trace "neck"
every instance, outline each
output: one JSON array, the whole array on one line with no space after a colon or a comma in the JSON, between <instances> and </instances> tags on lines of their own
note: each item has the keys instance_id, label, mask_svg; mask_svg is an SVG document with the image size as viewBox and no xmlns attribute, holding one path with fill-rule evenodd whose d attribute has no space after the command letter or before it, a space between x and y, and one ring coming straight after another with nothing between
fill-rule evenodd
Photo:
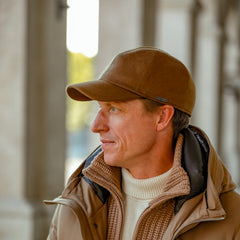
<instances>
[{"instance_id":1,"label":"neck","mask_svg":"<svg viewBox=\"0 0 240 240\"><path fill-rule=\"evenodd\" d=\"M166 140L159 142L158 146L155 147L156 151L153 151L152 155L150 155L146 161L142 161L141 164L136 164L138 165L127 169L135 179L142 179L151 178L162 174L168 171L172 167L174 158L173 146L173 142L171 138L168 139L164 139Z\"/></svg>"}]
</instances>

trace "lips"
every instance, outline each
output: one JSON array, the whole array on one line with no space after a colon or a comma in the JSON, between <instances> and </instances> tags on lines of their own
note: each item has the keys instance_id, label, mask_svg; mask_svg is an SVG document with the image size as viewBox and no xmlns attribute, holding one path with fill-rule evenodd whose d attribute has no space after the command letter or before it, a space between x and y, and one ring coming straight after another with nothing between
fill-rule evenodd
<instances>
[{"instance_id":1,"label":"lips","mask_svg":"<svg viewBox=\"0 0 240 240\"><path fill-rule=\"evenodd\" d=\"M102 139L102 137L100 140L102 144L101 145L103 149L108 147L115 143L114 141L106 139Z\"/></svg>"}]
</instances>

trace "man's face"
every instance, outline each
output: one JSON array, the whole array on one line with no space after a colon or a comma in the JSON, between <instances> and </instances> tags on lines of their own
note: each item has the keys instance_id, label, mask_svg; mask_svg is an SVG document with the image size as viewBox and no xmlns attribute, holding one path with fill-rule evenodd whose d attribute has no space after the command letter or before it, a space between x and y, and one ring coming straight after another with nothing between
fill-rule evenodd
<instances>
[{"instance_id":1,"label":"man's face","mask_svg":"<svg viewBox=\"0 0 240 240\"><path fill-rule=\"evenodd\" d=\"M137 99L124 102L99 102L100 108L91 128L94 133L99 133L103 151L104 151L104 159L106 163L112 166L124 167L130 170L135 167L145 167L145 165L152 156L153 158L153 149L157 147L157 132L156 127L158 119L158 113L150 113L146 111L141 100Z\"/></svg>"}]
</instances>

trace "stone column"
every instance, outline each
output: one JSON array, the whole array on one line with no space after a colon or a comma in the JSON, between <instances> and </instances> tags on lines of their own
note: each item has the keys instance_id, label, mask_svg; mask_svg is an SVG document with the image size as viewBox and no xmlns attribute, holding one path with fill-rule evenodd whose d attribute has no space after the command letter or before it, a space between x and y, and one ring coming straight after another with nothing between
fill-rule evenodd
<instances>
[{"instance_id":1,"label":"stone column","mask_svg":"<svg viewBox=\"0 0 240 240\"><path fill-rule=\"evenodd\" d=\"M26 73L25 69L26 63L26 35L27 31L25 23L26 21L26 12L27 2L23 0L18 1L11 0L9 1L1 1L0 10L0 53L1 57L0 72L0 80L1 84L0 91L0 102L1 122L0 127L1 131L0 138L0 159L1 163L0 174L1 178L0 185L0 238L5 240L16 239L31 239L32 231L32 209L25 199L25 185L26 167L25 163L26 157L25 153L26 141L25 135L26 111L25 97L26 91Z\"/></svg>"},{"instance_id":2,"label":"stone column","mask_svg":"<svg viewBox=\"0 0 240 240\"><path fill-rule=\"evenodd\" d=\"M156 34L157 12L158 8L157 9L158 1L159 0L143 0L142 13L142 41L143 45L148 46L155 46Z\"/></svg>"},{"instance_id":3,"label":"stone column","mask_svg":"<svg viewBox=\"0 0 240 240\"><path fill-rule=\"evenodd\" d=\"M202 0L202 9L201 13L199 17L198 41L198 45L196 51L196 67L195 78L197 98L196 105L194 113L195 117L194 120L194 124L201 127L208 135L214 147L216 148L217 142L217 131L216 127L217 119L217 111L218 79L218 47L217 45L219 30L216 23L216 8L213 2L210 2L206 0Z\"/></svg>"},{"instance_id":4,"label":"stone column","mask_svg":"<svg viewBox=\"0 0 240 240\"><path fill-rule=\"evenodd\" d=\"M175 0L159 0L158 3L158 9L156 35L155 45L160 48L168 52L172 55L179 59L190 69L190 52L191 51L190 44L190 29L191 31L190 17L192 4L192 0L181 0L183 1Z\"/></svg>"},{"instance_id":5,"label":"stone column","mask_svg":"<svg viewBox=\"0 0 240 240\"><path fill-rule=\"evenodd\" d=\"M142 5L140 0L124 0L120 1L116 0L108 1L110 0L103 0L99 2L99 52L96 59L96 75L102 72L113 56L122 51L137 47L141 45L142 41L142 35L141 22L142 13L141 9Z\"/></svg>"},{"instance_id":6,"label":"stone column","mask_svg":"<svg viewBox=\"0 0 240 240\"><path fill-rule=\"evenodd\" d=\"M0 185L0 239L7 240L13 239L28 240L45 239L47 233L52 212L43 205L42 200L52 198L60 193L63 187L64 177L65 145L65 74L66 63L65 52L65 14L58 11L57 1L37 0L32 1L22 0L0 1L0 53L1 57L0 72L0 80L1 84L0 93L1 124L0 147L1 164L0 173L1 178Z\"/></svg>"}]
</instances>

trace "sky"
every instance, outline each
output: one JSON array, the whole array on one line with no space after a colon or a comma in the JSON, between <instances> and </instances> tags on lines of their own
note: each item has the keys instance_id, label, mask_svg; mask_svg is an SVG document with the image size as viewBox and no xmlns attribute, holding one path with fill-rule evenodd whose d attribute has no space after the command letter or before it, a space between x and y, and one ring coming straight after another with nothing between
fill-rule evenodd
<instances>
[{"instance_id":1,"label":"sky","mask_svg":"<svg viewBox=\"0 0 240 240\"><path fill-rule=\"evenodd\" d=\"M67 11L67 49L72 52L77 53L81 53L88 57L93 57L97 54L98 50L98 28L99 6L99 0L68 0L67 2L69 7Z\"/></svg>"}]
</instances>

